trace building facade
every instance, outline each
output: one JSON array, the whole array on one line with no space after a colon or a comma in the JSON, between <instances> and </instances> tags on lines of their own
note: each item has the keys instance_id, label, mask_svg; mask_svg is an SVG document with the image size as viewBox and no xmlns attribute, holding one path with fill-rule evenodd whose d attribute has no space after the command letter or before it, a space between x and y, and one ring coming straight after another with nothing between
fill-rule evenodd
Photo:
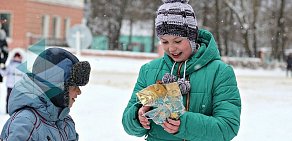
<instances>
[{"instance_id":1,"label":"building facade","mask_svg":"<svg viewBox=\"0 0 292 141\"><path fill-rule=\"evenodd\" d=\"M83 0L0 0L0 20L1 28L5 31L7 36L7 40L9 44L9 49L18 48L16 47L24 48L28 48L32 44L36 42L41 39L46 39L47 45L66 45L66 33L68 29L76 24L80 24L83 18Z\"/></svg>"}]
</instances>

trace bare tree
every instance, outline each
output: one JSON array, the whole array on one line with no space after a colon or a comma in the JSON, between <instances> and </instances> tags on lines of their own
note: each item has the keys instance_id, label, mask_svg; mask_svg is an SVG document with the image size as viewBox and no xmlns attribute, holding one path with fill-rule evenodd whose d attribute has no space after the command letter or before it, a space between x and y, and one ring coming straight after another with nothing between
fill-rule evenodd
<instances>
[{"instance_id":1,"label":"bare tree","mask_svg":"<svg viewBox=\"0 0 292 141\"><path fill-rule=\"evenodd\" d=\"M262 47L272 47L272 57L279 60L284 58L285 50L291 42L292 38L292 15L287 13L292 13L292 1L282 0L278 1L266 0L223 0L223 4L221 0L197 0L188 2L194 8L198 22L199 28L205 28L214 33L221 55L231 55L242 49L246 51L246 55L252 57L257 57L259 48ZM132 23L143 21L152 21L152 30L148 31L152 33L152 47L151 51L155 52L155 43L156 39L155 32L155 23L156 11L158 7L163 2L160 0L152 0L151 2L143 0L92 0L91 3L89 25L94 35L104 35L108 37L109 41L109 49L115 50L120 47L119 42L120 30L124 20L132 21L127 25L132 28ZM134 34L130 27L130 37Z\"/></svg>"},{"instance_id":2,"label":"bare tree","mask_svg":"<svg viewBox=\"0 0 292 141\"><path fill-rule=\"evenodd\" d=\"M275 43L272 50L272 55L275 59L282 60L284 59L285 55L284 53L285 47L284 48L285 42L285 37L283 36L285 32L285 19L284 15L285 7L285 0L281 0L280 2L279 15L277 19L276 33L275 42Z\"/></svg>"},{"instance_id":3,"label":"bare tree","mask_svg":"<svg viewBox=\"0 0 292 141\"><path fill-rule=\"evenodd\" d=\"M224 0L224 3L232 10L238 21L241 27L241 33L243 37L244 41L243 44L245 49L248 56L251 57L253 56L253 54L250 48L249 34L250 24L248 16L248 10L247 12L248 7L247 4L247 0L241 0L239 6L233 5L233 3L229 0Z\"/></svg>"},{"instance_id":4,"label":"bare tree","mask_svg":"<svg viewBox=\"0 0 292 141\"><path fill-rule=\"evenodd\" d=\"M253 0L253 19L252 23L253 35L253 48L255 57L258 57L257 40L257 25L258 13L261 2L261 0Z\"/></svg>"},{"instance_id":5,"label":"bare tree","mask_svg":"<svg viewBox=\"0 0 292 141\"><path fill-rule=\"evenodd\" d=\"M156 10L157 10L159 5L161 5L162 1L160 0L152 0L151 2L143 0L133 0L130 5L127 11L126 15L126 19L130 19L130 23L137 21L144 21L151 20L152 22L152 45L151 52L155 52L155 38L156 40L155 31L155 24Z\"/></svg>"},{"instance_id":6,"label":"bare tree","mask_svg":"<svg viewBox=\"0 0 292 141\"><path fill-rule=\"evenodd\" d=\"M233 24L234 26L234 22L233 11L231 10L225 5L227 4L223 4L222 7L223 11L222 9L222 13L224 16L224 21L225 25L223 26L221 31L220 33L222 37L223 42L225 47L224 49L224 53L221 54L227 56L231 55L230 54L229 52L230 48L229 46L230 44L230 39L234 40L236 38L235 34L235 30ZM234 32L229 32L232 31Z\"/></svg>"},{"instance_id":7,"label":"bare tree","mask_svg":"<svg viewBox=\"0 0 292 141\"><path fill-rule=\"evenodd\" d=\"M116 50L120 48L119 41L120 34L120 30L122 25L122 21L124 18L125 12L127 8L128 4L130 0L92 0L91 3L91 7L92 11L91 15L91 19L89 19L89 26L92 30L95 35L102 34L100 35L105 35L108 37L109 41L109 49L112 50Z\"/></svg>"},{"instance_id":8,"label":"bare tree","mask_svg":"<svg viewBox=\"0 0 292 141\"><path fill-rule=\"evenodd\" d=\"M219 0L216 0L215 3L216 10L215 14L216 20L215 24L216 22L215 31L215 37L217 40L218 48L221 55L223 54L222 51L221 45L220 34L220 25L221 21L220 18L221 20L220 13L220 9L221 9L219 4Z\"/></svg>"}]
</instances>

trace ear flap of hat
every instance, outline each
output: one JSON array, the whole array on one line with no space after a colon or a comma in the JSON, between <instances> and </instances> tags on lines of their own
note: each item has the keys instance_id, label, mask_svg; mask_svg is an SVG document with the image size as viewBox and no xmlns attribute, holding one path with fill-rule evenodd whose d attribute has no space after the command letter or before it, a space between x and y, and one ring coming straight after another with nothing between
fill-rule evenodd
<instances>
[{"instance_id":1,"label":"ear flap of hat","mask_svg":"<svg viewBox=\"0 0 292 141\"><path fill-rule=\"evenodd\" d=\"M88 61L80 61L82 62L78 62L73 65L71 79L69 83L69 86L84 86L89 82L89 78L91 69L90 65Z\"/></svg>"}]
</instances>

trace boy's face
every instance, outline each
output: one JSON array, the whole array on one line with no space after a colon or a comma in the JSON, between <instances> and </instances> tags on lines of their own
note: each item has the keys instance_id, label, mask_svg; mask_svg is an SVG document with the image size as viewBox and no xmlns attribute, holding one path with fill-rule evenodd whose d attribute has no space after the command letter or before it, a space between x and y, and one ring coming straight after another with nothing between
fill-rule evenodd
<instances>
[{"instance_id":1,"label":"boy's face","mask_svg":"<svg viewBox=\"0 0 292 141\"><path fill-rule=\"evenodd\" d=\"M162 46L164 50L174 61L179 62L186 61L192 54L192 48L191 48L189 40L187 38L183 37L168 35L164 35L160 37L161 46Z\"/></svg>"},{"instance_id":2,"label":"boy's face","mask_svg":"<svg viewBox=\"0 0 292 141\"><path fill-rule=\"evenodd\" d=\"M81 91L78 86L69 86L69 108L71 108L73 104L74 103L76 98L77 98L77 96L81 94Z\"/></svg>"}]
</instances>

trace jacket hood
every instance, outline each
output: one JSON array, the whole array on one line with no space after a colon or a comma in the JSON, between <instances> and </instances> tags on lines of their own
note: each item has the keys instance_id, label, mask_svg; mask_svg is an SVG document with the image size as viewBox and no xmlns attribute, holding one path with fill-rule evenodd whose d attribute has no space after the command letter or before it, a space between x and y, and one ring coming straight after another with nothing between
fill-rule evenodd
<instances>
[{"instance_id":1,"label":"jacket hood","mask_svg":"<svg viewBox=\"0 0 292 141\"><path fill-rule=\"evenodd\" d=\"M200 47L197 52L190 57L186 64L186 75L188 75L193 72L198 70L214 60L218 60L222 59L220 57L219 51L217 47L217 45L213 36L209 31L202 29L200 29L199 32L198 40L198 44L200 44ZM171 68L175 62L166 54L165 53L163 58L168 66ZM177 74L177 69L174 69L174 74ZM183 74L184 69L181 69L181 73L179 74ZM176 63L177 68L178 66L181 63Z\"/></svg>"},{"instance_id":2,"label":"jacket hood","mask_svg":"<svg viewBox=\"0 0 292 141\"><path fill-rule=\"evenodd\" d=\"M22 80L18 81L15 85L11 93L9 100L8 109L9 115L11 115L15 112L23 108L28 107L34 108L42 117L49 121L55 121L63 119L69 114L69 108L62 108L64 109L55 106L45 94L41 88L36 84L26 75L25 75Z\"/></svg>"}]
</instances>

